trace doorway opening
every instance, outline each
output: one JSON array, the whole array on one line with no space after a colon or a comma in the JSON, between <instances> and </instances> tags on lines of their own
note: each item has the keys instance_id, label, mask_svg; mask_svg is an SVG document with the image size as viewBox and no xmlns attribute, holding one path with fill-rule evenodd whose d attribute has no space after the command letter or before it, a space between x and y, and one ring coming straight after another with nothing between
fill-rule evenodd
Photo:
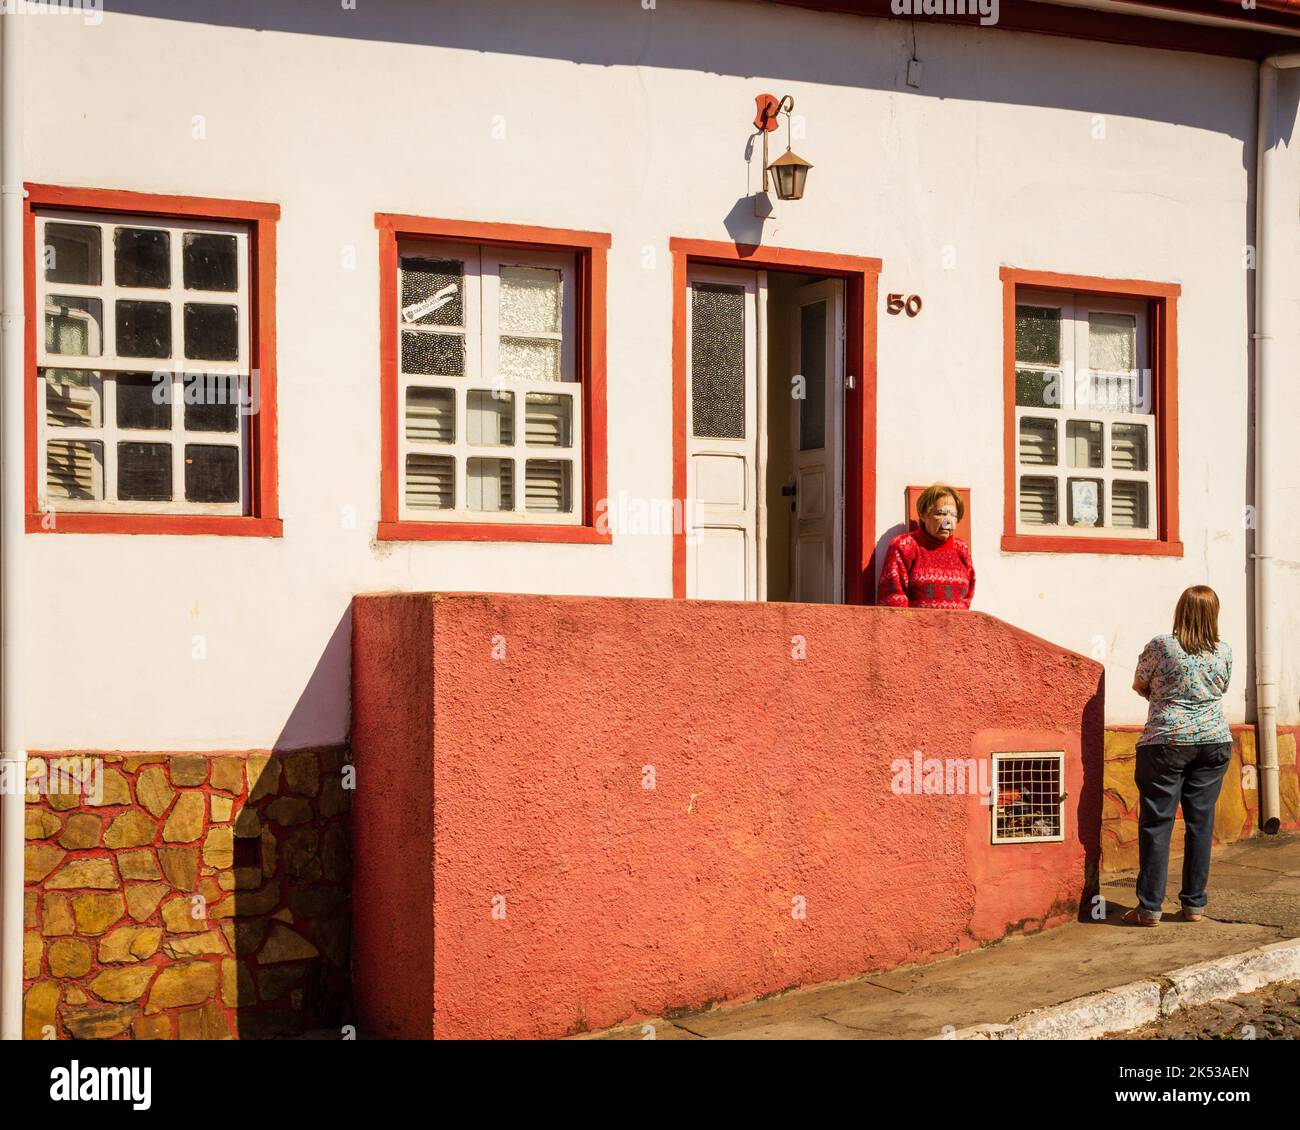
<instances>
[{"instance_id":1,"label":"doorway opening","mask_svg":"<svg viewBox=\"0 0 1300 1130\"><path fill-rule=\"evenodd\" d=\"M675 277L674 338L674 496L683 501L691 536L674 539L674 595L682 598L869 603L874 545L874 308L879 260L673 239Z\"/></svg>"}]
</instances>

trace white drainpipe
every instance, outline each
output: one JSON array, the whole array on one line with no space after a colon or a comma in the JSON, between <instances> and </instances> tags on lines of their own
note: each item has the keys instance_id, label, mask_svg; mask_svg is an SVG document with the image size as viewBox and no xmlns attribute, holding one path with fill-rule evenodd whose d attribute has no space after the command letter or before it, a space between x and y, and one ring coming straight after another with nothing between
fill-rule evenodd
<instances>
[{"instance_id":1,"label":"white drainpipe","mask_svg":"<svg viewBox=\"0 0 1300 1130\"><path fill-rule=\"evenodd\" d=\"M23 47L26 17L12 8L0 18L0 316L0 779L8 783L0 800L0 1035L5 1039L22 1039L23 924L26 756L22 720L21 642L26 638L22 623L23 582L22 553L25 534L24 463L24 394L25 372L23 248Z\"/></svg>"},{"instance_id":2,"label":"white drainpipe","mask_svg":"<svg viewBox=\"0 0 1300 1130\"><path fill-rule=\"evenodd\" d=\"M1281 460L1290 456L1282 395L1292 375L1280 371L1274 361L1276 349L1273 332L1287 332L1277 272L1272 271L1272 254L1291 245L1295 218L1284 194L1276 190L1275 179L1289 155L1282 139L1276 136L1278 70L1300 67L1300 52L1263 59L1259 69L1258 140L1256 171L1256 222L1254 423L1255 488L1254 619L1256 656L1256 700L1260 812L1262 829L1271 835L1279 830L1280 810L1277 729L1279 652L1276 618L1273 614L1276 480Z\"/></svg>"}]
</instances>

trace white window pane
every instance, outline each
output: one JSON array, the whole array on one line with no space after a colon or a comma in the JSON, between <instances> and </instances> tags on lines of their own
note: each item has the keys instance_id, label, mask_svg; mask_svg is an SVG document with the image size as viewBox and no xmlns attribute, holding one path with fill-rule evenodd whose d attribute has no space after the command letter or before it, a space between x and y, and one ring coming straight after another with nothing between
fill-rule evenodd
<instances>
[{"instance_id":1,"label":"white window pane","mask_svg":"<svg viewBox=\"0 0 1300 1130\"><path fill-rule=\"evenodd\" d=\"M1084 372L1079 373L1076 385L1076 407L1121 413L1149 412L1149 408L1140 400L1139 379L1136 375Z\"/></svg>"},{"instance_id":2,"label":"white window pane","mask_svg":"<svg viewBox=\"0 0 1300 1130\"><path fill-rule=\"evenodd\" d=\"M568 513L572 510L570 494L571 477L570 473L571 465L568 461L548 460L526 460L525 504L528 511L555 513Z\"/></svg>"},{"instance_id":3,"label":"white window pane","mask_svg":"<svg viewBox=\"0 0 1300 1130\"><path fill-rule=\"evenodd\" d=\"M1022 476L1020 480L1020 520L1024 523L1034 525L1056 525L1058 509L1057 502L1057 479L1049 477Z\"/></svg>"},{"instance_id":4,"label":"white window pane","mask_svg":"<svg viewBox=\"0 0 1300 1130\"><path fill-rule=\"evenodd\" d=\"M450 389L412 387L407 389L406 406L406 439L418 442L446 444L453 443L455 438L455 393Z\"/></svg>"},{"instance_id":5,"label":"white window pane","mask_svg":"<svg viewBox=\"0 0 1300 1130\"><path fill-rule=\"evenodd\" d=\"M552 269L503 265L500 270L500 329L505 334L533 335L561 332L561 271Z\"/></svg>"},{"instance_id":6,"label":"white window pane","mask_svg":"<svg viewBox=\"0 0 1300 1130\"><path fill-rule=\"evenodd\" d=\"M1112 525L1116 528L1131 528L1144 529L1148 527L1148 488L1146 483L1120 480L1112 483Z\"/></svg>"},{"instance_id":7,"label":"white window pane","mask_svg":"<svg viewBox=\"0 0 1300 1130\"><path fill-rule=\"evenodd\" d=\"M526 444L534 446L571 447L571 417L572 397L556 394L528 393L526 399Z\"/></svg>"},{"instance_id":8,"label":"white window pane","mask_svg":"<svg viewBox=\"0 0 1300 1130\"><path fill-rule=\"evenodd\" d=\"M1016 360L1023 363L1038 364L1054 367L1060 365L1061 323L1061 311L1057 308L1017 304L1016 310Z\"/></svg>"},{"instance_id":9,"label":"white window pane","mask_svg":"<svg viewBox=\"0 0 1300 1130\"><path fill-rule=\"evenodd\" d=\"M467 399L468 441L471 445L490 446L508 446L514 444L514 394L508 391L494 390L470 390Z\"/></svg>"},{"instance_id":10,"label":"white window pane","mask_svg":"<svg viewBox=\"0 0 1300 1130\"><path fill-rule=\"evenodd\" d=\"M1071 478L1067 479L1068 519L1069 525L1097 527L1103 524L1104 514L1103 483L1098 479Z\"/></svg>"},{"instance_id":11,"label":"white window pane","mask_svg":"<svg viewBox=\"0 0 1300 1130\"><path fill-rule=\"evenodd\" d=\"M1122 423L1117 423L1112 426L1112 448L1111 463L1113 470L1144 471L1148 468L1148 429L1145 425Z\"/></svg>"},{"instance_id":12,"label":"white window pane","mask_svg":"<svg viewBox=\"0 0 1300 1130\"><path fill-rule=\"evenodd\" d=\"M1057 461L1057 426L1055 420L1029 417L1023 417L1020 423L1019 460L1022 465L1055 465Z\"/></svg>"},{"instance_id":13,"label":"white window pane","mask_svg":"<svg viewBox=\"0 0 1300 1130\"><path fill-rule=\"evenodd\" d=\"M68 370L46 369L41 372L46 384L46 421L50 427L102 427L102 382L96 373L84 370Z\"/></svg>"},{"instance_id":14,"label":"white window pane","mask_svg":"<svg viewBox=\"0 0 1300 1130\"><path fill-rule=\"evenodd\" d=\"M102 300L95 298L52 294L47 297L45 307L45 350L51 354L82 356L99 356L102 352Z\"/></svg>"},{"instance_id":15,"label":"white window pane","mask_svg":"<svg viewBox=\"0 0 1300 1130\"><path fill-rule=\"evenodd\" d=\"M51 440L47 446L47 499L54 501L79 500L103 500L103 444L98 442L77 440Z\"/></svg>"},{"instance_id":16,"label":"white window pane","mask_svg":"<svg viewBox=\"0 0 1300 1130\"><path fill-rule=\"evenodd\" d=\"M409 508L446 510L454 507L455 467L454 460L449 456L438 456L412 453L407 456L406 469L405 502Z\"/></svg>"},{"instance_id":17,"label":"white window pane","mask_svg":"<svg viewBox=\"0 0 1300 1130\"><path fill-rule=\"evenodd\" d=\"M44 265L46 281L97 286L101 283L102 256L101 245L101 229L94 225L48 222L45 227Z\"/></svg>"},{"instance_id":18,"label":"white window pane","mask_svg":"<svg viewBox=\"0 0 1300 1130\"><path fill-rule=\"evenodd\" d=\"M1136 317L1131 314L1103 312L1092 312L1088 314L1089 368L1096 370L1117 371L1129 371L1136 368L1136 342L1137 336Z\"/></svg>"},{"instance_id":19,"label":"white window pane","mask_svg":"<svg viewBox=\"0 0 1300 1130\"><path fill-rule=\"evenodd\" d=\"M1100 421L1069 420L1067 424L1067 461L1069 466L1081 468L1101 468L1103 464L1103 427Z\"/></svg>"},{"instance_id":20,"label":"white window pane","mask_svg":"<svg viewBox=\"0 0 1300 1130\"><path fill-rule=\"evenodd\" d=\"M456 327L464 326L464 263L458 260L441 260L412 256L402 256L400 271L400 316L404 324L434 325Z\"/></svg>"},{"instance_id":21,"label":"white window pane","mask_svg":"<svg viewBox=\"0 0 1300 1130\"><path fill-rule=\"evenodd\" d=\"M550 340L533 340L503 336L500 341L499 362L501 375L508 379L554 382L560 380L560 342Z\"/></svg>"},{"instance_id":22,"label":"white window pane","mask_svg":"<svg viewBox=\"0 0 1300 1130\"><path fill-rule=\"evenodd\" d=\"M469 509L477 511L512 511L514 507L513 459L473 457L468 460L467 488Z\"/></svg>"}]
</instances>

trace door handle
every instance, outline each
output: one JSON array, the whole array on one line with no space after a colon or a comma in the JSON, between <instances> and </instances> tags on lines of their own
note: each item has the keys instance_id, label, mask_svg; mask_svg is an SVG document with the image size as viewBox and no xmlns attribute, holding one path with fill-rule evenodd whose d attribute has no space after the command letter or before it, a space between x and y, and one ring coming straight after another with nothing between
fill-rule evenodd
<instances>
[{"instance_id":1,"label":"door handle","mask_svg":"<svg viewBox=\"0 0 1300 1130\"><path fill-rule=\"evenodd\" d=\"M782 496L791 497L797 495L797 484L790 483L782 486L781 490Z\"/></svg>"}]
</instances>

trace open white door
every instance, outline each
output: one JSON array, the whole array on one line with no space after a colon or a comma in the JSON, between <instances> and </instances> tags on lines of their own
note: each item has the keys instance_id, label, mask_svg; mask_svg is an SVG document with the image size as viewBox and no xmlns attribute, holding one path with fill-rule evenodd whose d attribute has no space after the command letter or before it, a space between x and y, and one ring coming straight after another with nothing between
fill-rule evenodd
<instances>
[{"instance_id":1,"label":"open white door","mask_svg":"<svg viewBox=\"0 0 1300 1130\"><path fill-rule=\"evenodd\" d=\"M696 269L689 276L687 311L687 490L688 494L687 597L702 599L764 600L762 531L764 527L761 454L765 451L763 391L766 367L763 362L767 280L763 272Z\"/></svg>"},{"instance_id":2,"label":"open white door","mask_svg":"<svg viewBox=\"0 0 1300 1130\"><path fill-rule=\"evenodd\" d=\"M843 346L844 305L842 281L832 280L803 287L796 291L791 330L791 371L804 377L803 398L796 401L791 417L794 460L794 520L791 527L791 601L840 604L843 600L844 478L844 369Z\"/></svg>"}]
</instances>

